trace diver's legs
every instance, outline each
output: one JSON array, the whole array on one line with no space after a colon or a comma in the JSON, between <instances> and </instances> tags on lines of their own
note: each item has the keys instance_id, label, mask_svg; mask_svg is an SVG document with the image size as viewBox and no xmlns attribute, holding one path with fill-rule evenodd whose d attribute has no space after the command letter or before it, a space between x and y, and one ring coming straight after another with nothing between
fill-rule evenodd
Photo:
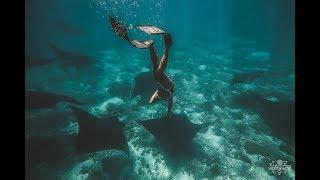
<instances>
[{"instance_id":1,"label":"diver's legs","mask_svg":"<svg viewBox=\"0 0 320 180\"><path fill-rule=\"evenodd\" d=\"M149 101L149 103L152 103L156 101L157 100L159 100L159 90L156 90L152 96L151 97Z\"/></svg>"},{"instance_id":2,"label":"diver's legs","mask_svg":"<svg viewBox=\"0 0 320 180\"><path fill-rule=\"evenodd\" d=\"M155 70L157 70L158 66L158 57L156 53L156 51L152 43L149 48L150 56L152 63L154 71Z\"/></svg>"},{"instance_id":3,"label":"diver's legs","mask_svg":"<svg viewBox=\"0 0 320 180\"><path fill-rule=\"evenodd\" d=\"M164 52L159 64L157 71L164 71L164 69L165 69L168 62L169 51L172 44L172 40L170 35L168 34L164 34L163 37L165 45Z\"/></svg>"},{"instance_id":4,"label":"diver's legs","mask_svg":"<svg viewBox=\"0 0 320 180\"><path fill-rule=\"evenodd\" d=\"M169 92L170 94L168 101L168 106L167 115L171 115L172 106L173 102L173 96L171 92Z\"/></svg>"}]
</instances>

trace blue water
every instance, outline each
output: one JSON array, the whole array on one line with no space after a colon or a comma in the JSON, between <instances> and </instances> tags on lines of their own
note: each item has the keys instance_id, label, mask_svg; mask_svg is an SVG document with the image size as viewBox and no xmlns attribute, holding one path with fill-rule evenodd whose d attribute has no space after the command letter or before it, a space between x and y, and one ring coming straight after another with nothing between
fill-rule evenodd
<instances>
[{"instance_id":1,"label":"blue water","mask_svg":"<svg viewBox=\"0 0 320 180\"><path fill-rule=\"evenodd\" d=\"M280 179L295 179L294 106L295 101L294 44L294 0L205 0L201 1L165 0L28 0L26 4L25 33L25 54L46 59L54 59L49 63L27 67L25 73L25 89L63 94L85 103L81 108L98 118L112 114L125 124L123 132L127 139L128 152L108 148L84 154L75 153L76 146L72 144L63 145L56 153L62 154L58 163L46 157L31 167L27 174L35 179ZM166 102L162 101L149 105L148 83L154 79L146 75L147 80L139 82L139 77L152 69L148 51L135 48L114 34L108 20L108 15L112 15L123 22L129 29L129 36L138 39L154 39L156 48L159 55L163 52L163 40L158 36L148 36L134 28L135 25L148 24L156 25L172 35L173 45L169 54L169 61L166 72L175 82L173 110L174 114L183 115L185 120L201 127L191 139L195 150L194 154L180 156L180 154L170 155L157 140L157 136L137 122L164 117L166 113ZM26 110L25 140L36 137L49 138L58 138L66 135L75 136L79 135L79 124L68 103L60 102L55 107ZM279 158L292 167L279 175L272 172L268 165ZM73 52L71 63L65 64L63 55L58 56L50 46L50 42L62 51ZM108 158L119 156L122 161L130 161L113 168L107 168ZM81 65L81 59L85 56L92 59L89 65ZM159 130L165 134L168 129L164 128Z\"/></svg>"}]
</instances>

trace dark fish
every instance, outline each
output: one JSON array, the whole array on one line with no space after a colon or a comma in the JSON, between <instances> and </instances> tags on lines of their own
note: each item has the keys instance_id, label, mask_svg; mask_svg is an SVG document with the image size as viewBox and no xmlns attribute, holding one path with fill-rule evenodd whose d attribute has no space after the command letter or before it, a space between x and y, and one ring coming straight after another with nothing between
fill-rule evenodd
<instances>
[{"instance_id":1,"label":"dark fish","mask_svg":"<svg viewBox=\"0 0 320 180\"><path fill-rule=\"evenodd\" d=\"M56 59L54 58L44 58L32 55L27 55L25 60L25 68L28 69L33 67L46 65L54 61Z\"/></svg>"},{"instance_id":2,"label":"dark fish","mask_svg":"<svg viewBox=\"0 0 320 180\"><path fill-rule=\"evenodd\" d=\"M73 103L78 105L82 105L85 103L82 103L70 97L63 95L54 93L38 91L28 90L26 91L25 92L25 108L28 109L48 108L54 108L58 102L66 102Z\"/></svg>"},{"instance_id":3,"label":"dark fish","mask_svg":"<svg viewBox=\"0 0 320 180\"><path fill-rule=\"evenodd\" d=\"M153 75L153 72L149 71L150 72L145 72L138 74L135 78L135 82L134 87L132 91L132 96L134 97L138 95L142 95L143 98L148 99L149 99L157 88L157 85Z\"/></svg>"},{"instance_id":4,"label":"dark fish","mask_svg":"<svg viewBox=\"0 0 320 180\"><path fill-rule=\"evenodd\" d=\"M265 71L254 71L250 72L241 73L234 75L234 76L232 80L231 79L231 84L236 84L248 82L253 81L256 79L263 77L265 73Z\"/></svg>"},{"instance_id":5,"label":"dark fish","mask_svg":"<svg viewBox=\"0 0 320 180\"><path fill-rule=\"evenodd\" d=\"M171 118L165 117L143 121L139 121L138 123L145 127L149 131L152 133L162 147L165 149L168 154L175 155L184 155L189 154L194 152L192 141L193 138L200 128L200 126L195 124L191 123L185 115L179 114L173 114Z\"/></svg>"},{"instance_id":6,"label":"dark fish","mask_svg":"<svg viewBox=\"0 0 320 180\"><path fill-rule=\"evenodd\" d=\"M53 52L60 62L65 66L73 66L77 68L85 68L93 64L94 63L94 59L93 59L89 56L80 52L75 52L65 51L61 49L60 49L53 44L49 42L49 46L53 51Z\"/></svg>"},{"instance_id":7,"label":"dark fish","mask_svg":"<svg viewBox=\"0 0 320 180\"><path fill-rule=\"evenodd\" d=\"M102 118L98 118L79 108L72 106L71 107L77 119L79 126L79 134L77 138L77 150L79 154L93 152L101 150L110 149L116 149L120 150L127 151L127 142L125 136L123 132L124 125L119 121L117 117L106 116Z\"/></svg>"},{"instance_id":8,"label":"dark fish","mask_svg":"<svg viewBox=\"0 0 320 180\"><path fill-rule=\"evenodd\" d=\"M260 94L253 92L248 93L240 95L233 98L234 103L260 113L267 125L269 125L273 132L277 135L287 140L291 143L294 143L295 135L294 130L295 132L295 102L292 100L287 100L271 101L267 99Z\"/></svg>"}]
</instances>

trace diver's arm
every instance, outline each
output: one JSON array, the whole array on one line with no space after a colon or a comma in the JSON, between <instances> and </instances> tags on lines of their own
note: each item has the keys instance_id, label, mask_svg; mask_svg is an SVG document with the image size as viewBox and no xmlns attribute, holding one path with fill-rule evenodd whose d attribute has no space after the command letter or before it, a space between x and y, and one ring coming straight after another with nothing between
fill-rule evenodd
<instances>
[{"instance_id":1,"label":"diver's arm","mask_svg":"<svg viewBox=\"0 0 320 180\"><path fill-rule=\"evenodd\" d=\"M166 48L164 53L161 59L157 70L160 71L164 71L165 67L166 68L168 61L169 50Z\"/></svg>"}]
</instances>

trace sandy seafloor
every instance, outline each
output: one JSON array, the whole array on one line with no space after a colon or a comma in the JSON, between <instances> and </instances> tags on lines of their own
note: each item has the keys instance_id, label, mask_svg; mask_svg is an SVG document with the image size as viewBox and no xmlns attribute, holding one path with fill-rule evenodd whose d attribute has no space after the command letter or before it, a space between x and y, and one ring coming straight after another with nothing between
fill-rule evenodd
<instances>
[{"instance_id":1,"label":"sandy seafloor","mask_svg":"<svg viewBox=\"0 0 320 180\"><path fill-rule=\"evenodd\" d=\"M245 60L237 60L236 56L231 56L237 51L232 49L215 51L195 45L189 45L180 49L173 47L170 53L170 59L166 72L175 81L175 89L173 110L175 114L185 114L192 123L197 124L207 123L193 138L193 143L197 150L194 156L173 161L157 143L153 135L140 125L133 123L127 123L124 130L127 139L129 150L128 154L115 150L106 150L83 155L77 155L71 152L57 165L50 162L42 162L31 171L40 179L110 179L112 173L103 169L103 159L113 156L131 160L131 164L121 166L117 176L120 179L279 179L295 179L295 172L294 168L295 156L294 144L275 134L259 113L248 108L234 105L232 98L250 92L257 92L267 99L278 102L282 99L289 99L294 100L294 75L277 69L272 68L268 52L255 52L254 49L242 54ZM58 60L45 66L31 68L26 73L26 89L33 89L64 94L87 103L82 108L95 115L99 116L112 113L117 115L121 121L140 121L160 117L166 114L166 102L159 102L150 105L143 99L150 97L131 96L134 85L134 79L139 73L150 71L151 63L147 51L133 48L129 47L122 49L110 49L97 52L96 63L89 67L80 69L69 67L60 68ZM76 135L79 131L77 122L71 111L65 103L59 103L58 108L26 111L26 123L25 134L26 138L35 136L56 137L64 135ZM230 83L236 73L245 72L251 70L266 70L269 74L261 78L237 84ZM287 172L279 176L271 172L268 168L270 162L278 159L286 160L291 167ZM67 147L74 148L72 144Z\"/></svg>"}]
</instances>

